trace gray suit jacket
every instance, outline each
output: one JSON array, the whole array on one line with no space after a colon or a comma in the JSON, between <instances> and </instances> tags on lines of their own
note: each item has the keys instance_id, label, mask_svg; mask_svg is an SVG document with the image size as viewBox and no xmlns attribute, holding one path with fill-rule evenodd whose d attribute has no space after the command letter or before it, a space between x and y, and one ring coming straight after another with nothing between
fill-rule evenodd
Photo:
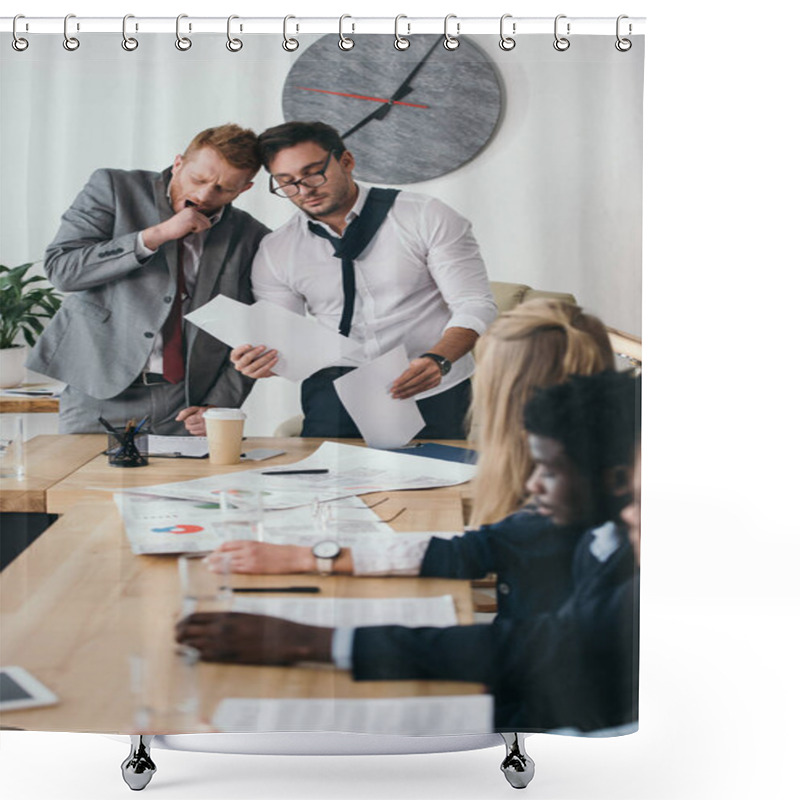
<instances>
[{"instance_id":1,"label":"gray suit jacket","mask_svg":"<svg viewBox=\"0 0 800 800\"><path fill-rule=\"evenodd\" d=\"M137 233L174 215L166 194L172 170L163 173L99 169L91 177L63 218L56 238L46 250L44 269L55 288L69 293L61 309L36 344L27 363L29 368L63 381L98 399L112 398L128 387L142 370L152 349L153 339L165 323L177 285L178 254L176 241L164 243L154 255L140 264L134 252ZM246 213L229 205L206 237L190 311L220 294L251 304L250 267L260 240L270 230ZM187 405L240 406L253 384L238 373L228 359L228 346L186 322L187 367L185 384Z\"/></svg>"}]
</instances>

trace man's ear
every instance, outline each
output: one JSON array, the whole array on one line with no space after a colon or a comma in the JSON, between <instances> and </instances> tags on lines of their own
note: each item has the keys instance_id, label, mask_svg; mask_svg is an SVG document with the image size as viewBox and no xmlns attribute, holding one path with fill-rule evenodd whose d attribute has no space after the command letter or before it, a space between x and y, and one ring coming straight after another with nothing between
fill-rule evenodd
<instances>
[{"instance_id":1,"label":"man's ear","mask_svg":"<svg viewBox=\"0 0 800 800\"><path fill-rule=\"evenodd\" d=\"M604 477L605 487L608 494L615 497L623 497L631 493L632 489L632 479L633 471L631 466L627 465L619 465L608 468L604 471Z\"/></svg>"},{"instance_id":2,"label":"man's ear","mask_svg":"<svg viewBox=\"0 0 800 800\"><path fill-rule=\"evenodd\" d=\"M344 170L348 173L352 172L355 165L355 159L353 155L349 150L345 150L339 158L340 164Z\"/></svg>"},{"instance_id":3,"label":"man's ear","mask_svg":"<svg viewBox=\"0 0 800 800\"><path fill-rule=\"evenodd\" d=\"M173 164L173 173L179 170L183 162L183 157L181 153L175 156Z\"/></svg>"}]
</instances>

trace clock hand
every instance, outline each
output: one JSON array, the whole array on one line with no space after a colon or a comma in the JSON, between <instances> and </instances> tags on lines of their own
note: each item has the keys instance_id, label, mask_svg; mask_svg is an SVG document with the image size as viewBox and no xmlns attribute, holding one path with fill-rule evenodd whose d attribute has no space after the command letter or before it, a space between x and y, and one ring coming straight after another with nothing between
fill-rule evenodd
<instances>
[{"instance_id":1,"label":"clock hand","mask_svg":"<svg viewBox=\"0 0 800 800\"><path fill-rule=\"evenodd\" d=\"M427 105L399 102L393 98L391 99L379 98L349 93L298 86L293 87L300 90L333 95L344 97L377 102L385 104L393 103L393 104L419 108L428 108Z\"/></svg>"},{"instance_id":2,"label":"clock hand","mask_svg":"<svg viewBox=\"0 0 800 800\"><path fill-rule=\"evenodd\" d=\"M391 110L392 104L387 102L359 122L340 136L343 140L363 127L368 123L374 119L383 120Z\"/></svg>"},{"instance_id":3,"label":"clock hand","mask_svg":"<svg viewBox=\"0 0 800 800\"><path fill-rule=\"evenodd\" d=\"M411 82L433 53L439 43L438 37L429 50L415 66L411 72L401 84L391 98L394 101L398 100L413 91L410 85Z\"/></svg>"},{"instance_id":4,"label":"clock hand","mask_svg":"<svg viewBox=\"0 0 800 800\"><path fill-rule=\"evenodd\" d=\"M433 53L439 42L438 36L430 49L401 84L386 104L370 114L342 135L341 138L344 139L351 135L374 119L381 120L385 118L397 100L410 94L413 90L411 86L411 82Z\"/></svg>"}]
</instances>

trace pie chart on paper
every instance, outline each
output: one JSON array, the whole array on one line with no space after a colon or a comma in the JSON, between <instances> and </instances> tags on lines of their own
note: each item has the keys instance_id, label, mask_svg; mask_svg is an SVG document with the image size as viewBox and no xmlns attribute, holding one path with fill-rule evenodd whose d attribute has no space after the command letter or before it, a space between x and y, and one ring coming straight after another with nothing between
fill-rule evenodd
<instances>
[{"instance_id":1,"label":"pie chart on paper","mask_svg":"<svg viewBox=\"0 0 800 800\"><path fill-rule=\"evenodd\" d=\"M184 534L198 533L204 530L203 526L188 524L179 524L166 527L153 528L151 532L161 533Z\"/></svg>"}]
</instances>

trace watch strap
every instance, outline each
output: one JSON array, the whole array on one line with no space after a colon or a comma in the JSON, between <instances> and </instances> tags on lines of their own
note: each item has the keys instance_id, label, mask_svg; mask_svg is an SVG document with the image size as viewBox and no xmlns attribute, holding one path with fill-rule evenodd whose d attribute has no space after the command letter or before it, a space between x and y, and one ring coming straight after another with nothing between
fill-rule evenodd
<instances>
[{"instance_id":1,"label":"watch strap","mask_svg":"<svg viewBox=\"0 0 800 800\"><path fill-rule=\"evenodd\" d=\"M428 352L421 354L420 358L430 358L438 365L442 375L446 375L450 371L451 363L446 357L432 352Z\"/></svg>"}]
</instances>

